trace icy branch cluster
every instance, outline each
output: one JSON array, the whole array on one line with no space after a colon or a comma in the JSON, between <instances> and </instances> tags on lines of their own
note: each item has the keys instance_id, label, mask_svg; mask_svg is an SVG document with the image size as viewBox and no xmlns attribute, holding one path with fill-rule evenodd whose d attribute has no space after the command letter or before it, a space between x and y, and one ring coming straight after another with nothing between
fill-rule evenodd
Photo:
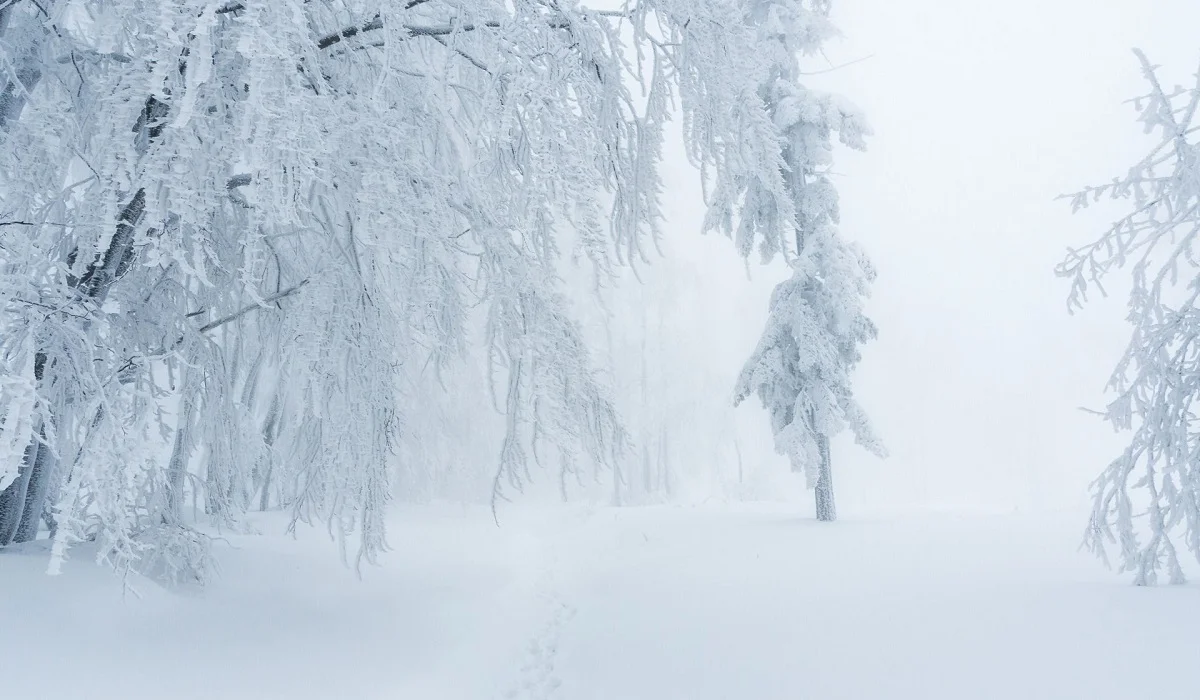
<instances>
[{"instance_id":1,"label":"icy branch cluster","mask_svg":"<svg viewBox=\"0 0 1200 700\"><path fill-rule=\"evenodd\" d=\"M1127 318L1132 328L1131 338L1108 383L1116 397L1103 413L1116 429L1131 432L1128 446L1093 482L1094 507L1084 542L1107 562L1110 543L1117 543L1120 569L1133 572L1138 585L1153 585L1163 573L1172 584L1184 582L1177 543L1200 560L1200 431L1194 409L1200 389L1200 316L1195 305L1200 297L1200 265L1195 244L1200 230L1200 144L1196 141L1197 111L1200 106L1200 85L1164 89L1154 67L1142 52L1136 52L1151 91L1134 101L1146 133L1154 135L1159 143L1124 175L1105 185L1088 188L1069 197L1076 211L1106 197L1129 202L1133 208L1093 243L1070 252L1057 271L1072 281L1071 308L1081 307L1091 286L1103 291L1102 280L1115 270L1127 268L1133 273Z\"/></svg>"}]
</instances>

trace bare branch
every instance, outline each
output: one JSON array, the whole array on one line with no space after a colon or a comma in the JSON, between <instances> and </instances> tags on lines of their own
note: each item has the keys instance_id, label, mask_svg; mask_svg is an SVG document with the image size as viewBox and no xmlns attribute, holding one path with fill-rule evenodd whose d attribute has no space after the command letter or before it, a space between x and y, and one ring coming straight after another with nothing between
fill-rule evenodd
<instances>
[{"instance_id":1,"label":"bare branch","mask_svg":"<svg viewBox=\"0 0 1200 700\"><path fill-rule=\"evenodd\" d=\"M70 227L71 224L52 222L44 222L38 223L19 220L10 220L8 221L0 221L0 227L5 226L28 226L32 227L43 226Z\"/></svg>"},{"instance_id":2,"label":"bare branch","mask_svg":"<svg viewBox=\"0 0 1200 700\"><path fill-rule=\"evenodd\" d=\"M200 333L205 333L234 321L250 312L294 294L308 284L309 280L305 279L295 285L283 291L263 299L261 304L254 304L248 305L234 313L204 325L198 329ZM193 312L188 316L193 316L202 312Z\"/></svg>"}]
</instances>

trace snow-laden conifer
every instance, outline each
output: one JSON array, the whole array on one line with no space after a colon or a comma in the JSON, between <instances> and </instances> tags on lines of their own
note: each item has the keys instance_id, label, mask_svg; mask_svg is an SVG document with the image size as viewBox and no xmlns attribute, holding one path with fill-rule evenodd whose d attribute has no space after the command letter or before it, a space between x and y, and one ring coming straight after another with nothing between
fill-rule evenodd
<instances>
[{"instance_id":1,"label":"snow-laden conifer","mask_svg":"<svg viewBox=\"0 0 1200 700\"><path fill-rule=\"evenodd\" d=\"M742 203L736 228L737 243L745 255L756 243L765 259L781 254L791 269L791 276L777 286L772 295L766 329L737 382L736 402L756 393L768 411L778 451L788 457L794 470L804 472L815 493L817 518L826 522L836 519L829 438L848 427L860 445L881 456L885 452L852 392L851 373L860 359L860 346L876 336L876 329L862 308L876 273L864 253L838 233L838 195L829 174L835 138L847 147L862 150L870 130L860 112L841 98L812 90L802 85L798 56L815 52L834 31L828 22L829 2L779 2L764 0L753 3L759 44L768 56L768 74L757 95L779 138L777 169L768 178L756 170L718 184L718 200ZM725 204L719 223L732 230L730 206Z\"/></svg>"}]
</instances>

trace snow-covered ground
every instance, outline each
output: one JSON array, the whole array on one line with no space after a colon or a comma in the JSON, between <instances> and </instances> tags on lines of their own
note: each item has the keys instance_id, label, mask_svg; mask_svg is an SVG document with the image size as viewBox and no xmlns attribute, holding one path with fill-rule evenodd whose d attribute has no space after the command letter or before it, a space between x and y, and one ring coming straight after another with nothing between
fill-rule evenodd
<instances>
[{"instance_id":1,"label":"snow-covered ground","mask_svg":"<svg viewBox=\"0 0 1200 700\"><path fill-rule=\"evenodd\" d=\"M36 551L0 553L0 668L8 697L183 700L194 698L442 699L557 698L564 700L955 699L1194 700L1200 692L1200 586L1136 588L1077 551L1080 517L929 515L844 520L834 525L817 524L780 506L620 509L564 508L503 513L499 529L484 510L440 506L403 509L394 517L391 553L360 580L337 562L336 548L318 531L301 532L298 541L281 535L231 536L221 549L222 575L204 590L165 591L146 581L120 582L76 553L62 577L44 577L44 557ZM280 531L283 522L268 517L258 524L265 533Z\"/></svg>"}]
</instances>

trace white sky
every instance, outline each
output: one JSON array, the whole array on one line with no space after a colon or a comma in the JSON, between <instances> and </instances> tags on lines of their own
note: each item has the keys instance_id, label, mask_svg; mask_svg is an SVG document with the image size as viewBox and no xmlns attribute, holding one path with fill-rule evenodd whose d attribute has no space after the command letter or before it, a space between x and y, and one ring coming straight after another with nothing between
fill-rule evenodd
<instances>
[{"instance_id":1,"label":"white sky","mask_svg":"<svg viewBox=\"0 0 1200 700\"><path fill-rule=\"evenodd\" d=\"M1109 179L1135 161L1146 145L1127 100L1143 89L1132 47L1140 47L1167 69L1167 83L1186 82L1200 61L1200 3L1195 0L1006 0L839 0L834 17L846 36L826 53L835 65L869 55L868 59L812 79L819 87L843 93L864 108L876 132L867 154L838 153L844 234L864 244L881 273L870 308L881 337L867 348L857 381L860 397L893 454L882 463L843 440L835 445L835 482L843 512L899 507L1035 508L1074 505L1086 498L1087 482L1122 445L1103 422L1076 409L1104 405L1103 387L1126 338L1120 294L1073 317L1066 314L1067 283L1052 273L1064 249L1097 235L1117 209L1074 215L1055 195ZM702 431L723 412L732 380L760 331L767 293L778 274L759 270L748 284L726 241L694 239L700 216L690 174L681 166L668 175L667 211L671 234L667 260L656 268L679 284L678 303L666 305L682 329L666 341L664 358L689 357L688 366L708 395L691 428ZM785 470L784 461L771 455L765 416L756 404L739 410L737 423L751 459L772 470Z\"/></svg>"}]
</instances>

